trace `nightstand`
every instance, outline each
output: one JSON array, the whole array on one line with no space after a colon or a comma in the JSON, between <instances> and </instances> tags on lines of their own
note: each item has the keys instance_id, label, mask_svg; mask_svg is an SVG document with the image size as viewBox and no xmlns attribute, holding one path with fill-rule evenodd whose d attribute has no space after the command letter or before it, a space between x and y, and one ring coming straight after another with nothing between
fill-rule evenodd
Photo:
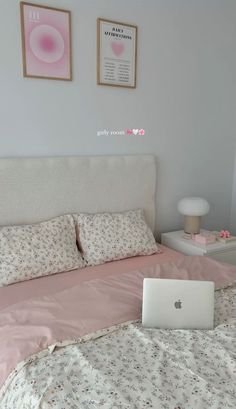
<instances>
[{"instance_id":1,"label":"nightstand","mask_svg":"<svg viewBox=\"0 0 236 409\"><path fill-rule=\"evenodd\" d=\"M191 239L188 239L183 236L185 235L184 231L177 231L173 232L163 233L161 236L161 243L166 246L177 251L181 252L186 255L198 255L207 256L222 262L230 263L231 264L236 265L236 241L227 243L223 243L216 241L215 243L206 245L200 244Z\"/></svg>"}]
</instances>

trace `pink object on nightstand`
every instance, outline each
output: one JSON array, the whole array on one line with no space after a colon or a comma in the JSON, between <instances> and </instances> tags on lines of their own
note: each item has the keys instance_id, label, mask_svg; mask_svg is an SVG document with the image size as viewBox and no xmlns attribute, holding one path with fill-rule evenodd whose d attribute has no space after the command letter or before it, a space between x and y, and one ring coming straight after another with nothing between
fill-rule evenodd
<instances>
[{"instance_id":1,"label":"pink object on nightstand","mask_svg":"<svg viewBox=\"0 0 236 409\"><path fill-rule=\"evenodd\" d=\"M207 245L207 244L211 244L215 242L216 240L216 236L214 234L208 233L199 233L201 234L196 234L194 237L194 239L197 243Z\"/></svg>"},{"instance_id":2,"label":"pink object on nightstand","mask_svg":"<svg viewBox=\"0 0 236 409\"><path fill-rule=\"evenodd\" d=\"M220 233L220 237L225 239L230 238L231 235L229 231L227 230L221 230Z\"/></svg>"}]
</instances>

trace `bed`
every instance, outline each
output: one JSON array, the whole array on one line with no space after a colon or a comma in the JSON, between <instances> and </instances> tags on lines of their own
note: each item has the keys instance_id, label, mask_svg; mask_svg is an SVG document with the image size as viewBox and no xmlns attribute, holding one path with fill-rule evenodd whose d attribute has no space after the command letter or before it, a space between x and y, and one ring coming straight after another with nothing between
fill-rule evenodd
<instances>
[{"instance_id":1,"label":"bed","mask_svg":"<svg viewBox=\"0 0 236 409\"><path fill-rule=\"evenodd\" d=\"M59 273L12 284L0 288L0 409L75 409L79 408L130 409L158 408L163 409L227 409L236 407L236 267L198 256L188 257L160 245L158 254L139 256ZM150 228L155 232L159 223L155 223L156 205L156 159L150 155L128 156L6 159L0 159L0 226L35 223L68 213L120 212L140 208L144 209L145 217ZM142 298L142 283L144 277L214 280L216 286L215 301L215 329L211 331L189 330L167 330L143 328L140 322Z\"/></svg>"}]
</instances>

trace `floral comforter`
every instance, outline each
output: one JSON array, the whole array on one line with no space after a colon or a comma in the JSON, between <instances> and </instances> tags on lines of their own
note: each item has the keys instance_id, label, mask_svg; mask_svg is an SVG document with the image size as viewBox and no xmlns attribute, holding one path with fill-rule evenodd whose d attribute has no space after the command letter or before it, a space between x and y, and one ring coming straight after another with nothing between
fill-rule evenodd
<instances>
[{"instance_id":1,"label":"floral comforter","mask_svg":"<svg viewBox=\"0 0 236 409\"><path fill-rule=\"evenodd\" d=\"M1 393L0 409L142 409L146 408L165 409L236 409L236 286L232 285L225 289L216 291L215 316L215 329L211 331L188 330L163 330L143 328L139 320L114 326L77 339L61 342L38 353L21 363L8 379Z\"/></svg>"}]
</instances>

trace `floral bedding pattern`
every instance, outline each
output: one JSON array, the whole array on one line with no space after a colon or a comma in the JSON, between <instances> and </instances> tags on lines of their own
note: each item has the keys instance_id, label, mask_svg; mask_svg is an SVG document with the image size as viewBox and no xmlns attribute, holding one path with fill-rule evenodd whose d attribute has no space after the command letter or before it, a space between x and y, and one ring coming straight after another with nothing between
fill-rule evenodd
<instances>
[{"instance_id":1,"label":"floral bedding pattern","mask_svg":"<svg viewBox=\"0 0 236 409\"><path fill-rule=\"evenodd\" d=\"M76 243L76 234L74 221L72 215L63 215L47 221L30 225L11 226L7 226L0 228L0 247L1 251L0 258L0 287L14 283L52 274L84 267L84 262L81 255L78 251Z\"/></svg>"},{"instance_id":2,"label":"floral bedding pattern","mask_svg":"<svg viewBox=\"0 0 236 409\"><path fill-rule=\"evenodd\" d=\"M156 243L152 232L146 223L143 212L141 209L118 213L102 213L90 214L82 213L73 215L77 226L77 230L78 240L84 259L88 265L98 265L109 261L118 260L139 255L150 255L160 251Z\"/></svg>"},{"instance_id":3,"label":"floral bedding pattern","mask_svg":"<svg viewBox=\"0 0 236 409\"><path fill-rule=\"evenodd\" d=\"M144 409L148 408L163 409L235 409L236 405L236 284L216 292L215 309L215 329L210 331L190 330L163 330L143 328L140 322L122 324L84 337L57 344L33 356L19 365L6 382L0 393L0 407L6 409L91 409L95 408L106 409Z\"/></svg>"}]
</instances>

